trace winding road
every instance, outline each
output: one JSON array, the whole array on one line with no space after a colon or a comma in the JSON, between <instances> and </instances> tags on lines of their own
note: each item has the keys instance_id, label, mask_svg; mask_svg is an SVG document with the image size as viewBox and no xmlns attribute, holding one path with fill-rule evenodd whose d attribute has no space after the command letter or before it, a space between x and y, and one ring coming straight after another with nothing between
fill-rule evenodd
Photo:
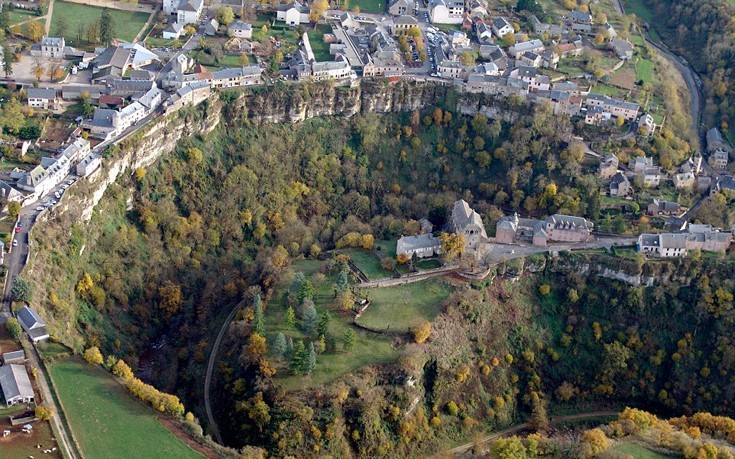
<instances>
[{"instance_id":1,"label":"winding road","mask_svg":"<svg viewBox=\"0 0 735 459\"><path fill-rule=\"evenodd\" d=\"M523 423L485 436L476 441L470 442L448 450L443 451L433 456L433 458L437 459L449 457L466 452L474 446L489 442L489 441L516 433L530 428L530 424ZM597 412L580 413L572 415L554 417L550 422L551 425L577 420L611 416L616 416L620 413L613 411L595 411Z\"/></svg>"},{"instance_id":2,"label":"winding road","mask_svg":"<svg viewBox=\"0 0 735 459\"><path fill-rule=\"evenodd\" d=\"M692 120L692 124L691 128L693 133L697 134L698 141L702 144L703 128L703 124L701 118L705 99L702 88L702 81L686 60L670 51L666 45L653 42L647 35L645 39L648 44L659 52L664 58L675 66L682 76L690 94L690 109ZM625 11L622 0L614 0L613 5L619 14L625 15Z\"/></svg>"},{"instance_id":3,"label":"winding road","mask_svg":"<svg viewBox=\"0 0 735 459\"><path fill-rule=\"evenodd\" d=\"M210 391L211 379L221 341L229 325L233 319L237 311L245 304L245 299L235 305L221 327L218 334L209 357L205 378L204 393L205 410L207 415L208 422L210 433L220 445L224 444L213 416L211 408L210 395Z\"/></svg>"}]
</instances>

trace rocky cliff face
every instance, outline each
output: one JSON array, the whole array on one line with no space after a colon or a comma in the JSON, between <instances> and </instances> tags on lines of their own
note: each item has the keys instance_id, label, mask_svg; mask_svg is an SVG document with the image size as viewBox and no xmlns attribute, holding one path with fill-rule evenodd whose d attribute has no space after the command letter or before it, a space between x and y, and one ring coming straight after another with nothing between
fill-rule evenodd
<instances>
[{"instance_id":1,"label":"rocky cliff face","mask_svg":"<svg viewBox=\"0 0 735 459\"><path fill-rule=\"evenodd\" d=\"M71 213L72 218L86 221L91 218L94 208L100 201L110 185L114 183L124 174L130 174L137 169L151 165L162 156L174 150L181 139L194 134L203 135L209 133L218 126L221 118L221 103L216 98L200 106L198 110L182 111L159 119L149 125L142 131L124 140L109 150L101 168L87 179L78 183L79 190L70 190L72 194L53 210L60 213Z\"/></svg>"},{"instance_id":2,"label":"rocky cliff face","mask_svg":"<svg viewBox=\"0 0 735 459\"><path fill-rule=\"evenodd\" d=\"M457 93L451 85L432 82L418 82L402 81L394 82L366 80L352 87L336 87L327 83L308 83L301 85L279 86L272 88L258 88L240 92L233 101L228 119L246 119L257 123L264 122L280 122L295 123L319 116L349 116L360 114L398 112L407 112L431 106L439 106L470 115L481 112L491 118L500 118L505 121L513 121L518 114L518 110L510 110L507 101L475 95Z\"/></svg>"},{"instance_id":3,"label":"rocky cliff face","mask_svg":"<svg viewBox=\"0 0 735 459\"><path fill-rule=\"evenodd\" d=\"M479 113L510 122L526 109L526 105L480 95L459 93L450 85L433 82L411 82L364 81L352 87L336 87L329 83L311 83L229 91L221 98L216 94L196 108L190 108L157 120L111 149L100 170L78 187L80 192L57 208L55 212L64 213L73 212L73 217L89 220L95 207L109 186L123 174L150 165L163 155L173 151L180 139L193 134L204 135L216 128L223 118L231 122L247 121L256 123L271 122L298 123L318 116L353 116L357 114L407 112L431 106L439 106L468 115Z\"/></svg>"}]
</instances>

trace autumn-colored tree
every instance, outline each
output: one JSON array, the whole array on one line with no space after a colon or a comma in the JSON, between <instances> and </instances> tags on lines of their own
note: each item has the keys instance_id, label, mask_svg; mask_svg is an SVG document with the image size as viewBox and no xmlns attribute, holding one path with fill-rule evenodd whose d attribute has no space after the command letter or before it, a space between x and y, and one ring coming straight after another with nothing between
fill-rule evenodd
<instances>
[{"instance_id":1,"label":"autumn-colored tree","mask_svg":"<svg viewBox=\"0 0 735 459\"><path fill-rule=\"evenodd\" d=\"M607 449L609 445L608 439L603 431L599 428L595 428L584 432L582 437L582 441L580 444L580 452L579 457L583 459L595 457Z\"/></svg>"},{"instance_id":2,"label":"autumn-colored tree","mask_svg":"<svg viewBox=\"0 0 735 459\"><path fill-rule=\"evenodd\" d=\"M32 21L25 24L25 35L32 41L36 41L40 40L45 30L43 26L37 21Z\"/></svg>"},{"instance_id":3,"label":"autumn-colored tree","mask_svg":"<svg viewBox=\"0 0 735 459\"><path fill-rule=\"evenodd\" d=\"M37 405L35 409L35 416L39 419L44 420L42 421L47 421L53 417L54 413L53 407L49 407L42 405Z\"/></svg>"},{"instance_id":4,"label":"autumn-colored tree","mask_svg":"<svg viewBox=\"0 0 735 459\"><path fill-rule=\"evenodd\" d=\"M551 288L549 284L541 284L539 287L539 292L542 296L546 296L550 294L551 290Z\"/></svg>"},{"instance_id":5,"label":"autumn-colored tree","mask_svg":"<svg viewBox=\"0 0 735 459\"><path fill-rule=\"evenodd\" d=\"M531 415L529 419L529 423L532 428L537 431L546 431L549 427L549 420L546 408L546 403L540 396L538 392L535 391L531 393L531 409L532 407Z\"/></svg>"},{"instance_id":6,"label":"autumn-colored tree","mask_svg":"<svg viewBox=\"0 0 735 459\"><path fill-rule=\"evenodd\" d=\"M254 333L249 336L248 343L246 349L247 354L251 359L256 360L265 355L267 349L266 338L256 333Z\"/></svg>"},{"instance_id":7,"label":"autumn-colored tree","mask_svg":"<svg viewBox=\"0 0 735 459\"><path fill-rule=\"evenodd\" d=\"M444 232L438 237L442 244L442 258L446 261L451 261L457 258L464 252L466 244L464 236L458 233L448 233Z\"/></svg>"},{"instance_id":8,"label":"autumn-colored tree","mask_svg":"<svg viewBox=\"0 0 735 459\"><path fill-rule=\"evenodd\" d=\"M324 12L328 10L329 6L327 0L317 0L312 3L311 8L309 15L309 20L314 23L318 22Z\"/></svg>"},{"instance_id":9,"label":"autumn-colored tree","mask_svg":"<svg viewBox=\"0 0 735 459\"><path fill-rule=\"evenodd\" d=\"M131 368L127 365L125 361L120 359L112 366L112 373L116 376L126 381L131 379L135 376Z\"/></svg>"},{"instance_id":10,"label":"autumn-colored tree","mask_svg":"<svg viewBox=\"0 0 735 459\"><path fill-rule=\"evenodd\" d=\"M248 416L255 424L261 432L270 421L271 417L270 412L270 408L266 402L264 401L262 392L258 392L249 402L250 408L248 411Z\"/></svg>"},{"instance_id":11,"label":"autumn-colored tree","mask_svg":"<svg viewBox=\"0 0 735 459\"><path fill-rule=\"evenodd\" d=\"M421 344L425 342L429 337L431 333L431 323L427 321L415 326L412 330L413 336L416 343Z\"/></svg>"},{"instance_id":12,"label":"autumn-colored tree","mask_svg":"<svg viewBox=\"0 0 735 459\"><path fill-rule=\"evenodd\" d=\"M16 201L11 201L13 202L9 202L7 206L9 215L14 219L18 216L22 208L20 204Z\"/></svg>"},{"instance_id":13,"label":"autumn-colored tree","mask_svg":"<svg viewBox=\"0 0 735 459\"><path fill-rule=\"evenodd\" d=\"M84 351L83 358L88 362L95 365L103 365L104 359L100 351L97 346L92 346Z\"/></svg>"},{"instance_id":14,"label":"autumn-colored tree","mask_svg":"<svg viewBox=\"0 0 735 459\"><path fill-rule=\"evenodd\" d=\"M183 303L181 288L178 284L168 283L167 285L160 287L158 291L160 298L159 308L163 311L166 318L171 318L178 312Z\"/></svg>"}]
</instances>

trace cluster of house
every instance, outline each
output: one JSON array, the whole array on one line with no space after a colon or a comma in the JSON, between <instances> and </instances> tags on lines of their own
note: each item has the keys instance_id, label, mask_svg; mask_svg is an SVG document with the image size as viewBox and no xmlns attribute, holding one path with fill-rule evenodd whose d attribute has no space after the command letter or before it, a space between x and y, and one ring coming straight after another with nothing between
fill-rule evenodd
<instances>
[{"instance_id":1,"label":"cluster of house","mask_svg":"<svg viewBox=\"0 0 735 459\"><path fill-rule=\"evenodd\" d=\"M462 234L465 244L465 251L475 252L480 245L488 240L485 228L480 214L473 210L465 200L459 200L454 203L448 220L446 230L451 233ZM440 240L432 234L433 227L427 219L420 220L421 231L419 235L403 236L398 240L396 250L397 255L410 258L414 256L421 258L430 257L441 254L442 245Z\"/></svg>"},{"instance_id":2,"label":"cluster of house","mask_svg":"<svg viewBox=\"0 0 735 459\"><path fill-rule=\"evenodd\" d=\"M550 243L580 243L592 240L593 223L581 217L557 214L548 217L544 220L521 218L516 214L503 217L497 224L494 242L508 244L529 244L545 247ZM465 241L465 251L476 252L480 245L492 241L487 236L481 216L463 200L454 202L446 230L451 233L461 234ZM432 225L427 221L421 220L421 234L410 236L402 236L397 243L397 255L401 256L425 258L441 254L441 242L432 233Z\"/></svg>"},{"instance_id":3,"label":"cluster of house","mask_svg":"<svg viewBox=\"0 0 735 459\"><path fill-rule=\"evenodd\" d=\"M516 212L512 215L503 217L497 224L495 241L499 243L530 243L535 246L545 247L551 242L574 243L591 241L594 224L581 217L557 214L548 217L544 220L525 218L520 218Z\"/></svg>"},{"instance_id":4,"label":"cluster of house","mask_svg":"<svg viewBox=\"0 0 735 459\"><path fill-rule=\"evenodd\" d=\"M607 191L610 196L617 197L627 197L634 191L630 180L637 177L642 187L653 188L658 187L662 179L666 178L666 174L662 171L660 166L654 164L653 158L644 156L631 158L626 171L620 170L620 161L614 154L606 154L599 166L598 175L602 180L608 180ZM707 190L711 185L712 181L711 177L701 175L703 158L699 155L691 157L678 167L671 177L675 188L684 189L691 189L695 187L700 190Z\"/></svg>"},{"instance_id":5,"label":"cluster of house","mask_svg":"<svg viewBox=\"0 0 735 459\"><path fill-rule=\"evenodd\" d=\"M711 128L706 134L707 151L709 156L708 158L708 162L713 169L720 170L725 170L728 164L730 155L733 154L733 148L726 142L718 128Z\"/></svg>"},{"instance_id":6,"label":"cluster of house","mask_svg":"<svg viewBox=\"0 0 735 459\"><path fill-rule=\"evenodd\" d=\"M25 365L25 354L23 350L3 353L3 364L0 368L0 386L7 406L32 403L35 399L33 389ZM45 322L39 317L35 311L27 306L25 306L16 313L18 321L34 343L50 339L47 331Z\"/></svg>"},{"instance_id":7,"label":"cluster of house","mask_svg":"<svg viewBox=\"0 0 735 459\"><path fill-rule=\"evenodd\" d=\"M8 202L14 201L22 204L42 198L63 181L66 176L72 172L81 177L86 177L93 173L101 164L101 156L91 151L89 140L79 137L52 157L43 157L39 165L29 171L17 169L10 172L9 177L14 187L8 182L0 181L0 192ZM17 190L23 190L25 194Z\"/></svg>"},{"instance_id":8,"label":"cluster of house","mask_svg":"<svg viewBox=\"0 0 735 459\"><path fill-rule=\"evenodd\" d=\"M325 80L336 80L351 81L356 79L358 72L364 77L379 76L400 76L406 72L399 46L386 29L379 25L371 22L358 21L351 13L345 12L336 18L332 26L332 33L323 35L323 40L329 44L329 53L335 58L331 61L316 61L307 34L303 34L301 47L288 63L287 76L299 81L310 80L318 81Z\"/></svg>"},{"instance_id":9,"label":"cluster of house","mask_svg":"<svg viewBox=\"0 0 735 459\"><path fill-rule=\"evenodd\" d=\"M659 257L685 257L689 251L696 250L723 253L728 249L733 239L732 232L722 232L715 229L710 225L700 224L688 224L683 232L675 233L641 234L638 239L637 247L640 252L650 256Z\"/></svg>"}]
</instances>

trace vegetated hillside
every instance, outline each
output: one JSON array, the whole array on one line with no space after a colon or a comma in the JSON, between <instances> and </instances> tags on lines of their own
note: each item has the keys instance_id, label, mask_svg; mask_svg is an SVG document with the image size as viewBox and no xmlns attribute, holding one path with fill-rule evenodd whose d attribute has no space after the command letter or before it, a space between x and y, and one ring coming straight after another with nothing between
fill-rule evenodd
<instances>
[{"instance_id":1,"label":"vegetated hillside","mask_svg":"<svg viewBox=\"0 0 735 459\"><path fill-rule=\"evenodd\" d=\"M672 457L732 459L735 452L735 419L703 413L665 420L639 409L626 408L618 415L618 419L601 426L579 432L564 429L549 434L535 433L522 437L514 436L496 440L489 448L489 457L495 459L514 458L523 459L572 457L582 459L590 458L611 459L663 459Z\"/></svg>"},{"instance_id":2,"label":"vegetated hillside","mask_svg":"<svg viewBox=\"0 0 735 459\"><path fill-rule=\"evenodd\" d=\"M735 51L735 41L732 36L735 32L735 24L732 19L735 15L735 4L727 0L644 0L655 12L652 24L670 46L683 54L702 75L706 86L708 122L721 125L727 130L735 117Z\"/></svg>"},{"instance_id":3,"label":"vegetated hillside","mask_svg":"<svg viewBox=\"0 0 735 459\"><path fill-rule=\"evenodd\" d=\"M559 211L596 218L600 215L597 180L582 166L583 152L579 145L567 145L572 129L569 119L552 115L549 105L517 106L513 126L438 109L395 115L360 115L351 119L317 118L298 125L251 125L247 118L232 116L210 135L185 139L174 154L110 187L89 224L61 220L41 227L31 272L36 284L36 302L49 319L52 333L75 348L98 344L106 355L122 356L144 379L179 396L201 418L203 367L219 323L230 307L244 297L251 305L259 293L264 302L267 321L272 292L293 260L312 258L359 233L362 240L395 238L418 231L417 220L426 216L441 226L451 203L462 196L484 215L491 230L502 209L542 215ZM278 455L323 451L338 455L417 455L479 429L511 423L533 407L537 415L558 390L583 404L633 398L648 403L676 404L671 409L718 405L725 384L693 393L690 403L679 387L665 387L666 381L698 379L700 368L664 363L675 352L668 337L652 343L642 338L661 325L631 315L609 316L627 308L597 310L599 305L614 305L614 297L600 297L615 286L590 280L573 281L561 276L553 279L550 295L539 299L535 282L463 289L452 294L432 327L430 342L424 346L382 342L380 361L395 360L397 365L369 367L315 390L287 393L273 382L273 357L252 335L253 308L239 320L221 376L217 414L229 445L262 444ZM678 359L688 363L686 349L703 349L706 356L717 356L712 346L729 345L715 339L720 322L703 313L692 317L703 321L701 327L674 328L671 339L685 339ZM652 317L690 317L678 297L647 290L642 304L651 304ZM304 330L305 346L325 341L324 351L335 352L333 328ZM617 335L640 323L646 324L639 333L645 352ZM602 370L604 343L623 354ZM675 141L664 132L651 143L638 145L646 150ZM576 284L580 305L564 303L567 286ZM707 381L724 381L714 374L717 363L728 374L730 364L712 360ZM654 385L638 381L648 367L659 372ZM731 280L723 274L717 279L726 305ZM599 322L600 340L590 340L590 319ZM661 365L651 366L649 358L662 348ZM674 305L685 311L676 316L665 316ZM707 333L716 333L704 344L698 340ZM561 335L569 321L571 339ZM581 305L591 308L563 316ZM323 275L339 276L338 269ZM655 387L655 395L642 388Z\"/></svg>"}]
</instances>

